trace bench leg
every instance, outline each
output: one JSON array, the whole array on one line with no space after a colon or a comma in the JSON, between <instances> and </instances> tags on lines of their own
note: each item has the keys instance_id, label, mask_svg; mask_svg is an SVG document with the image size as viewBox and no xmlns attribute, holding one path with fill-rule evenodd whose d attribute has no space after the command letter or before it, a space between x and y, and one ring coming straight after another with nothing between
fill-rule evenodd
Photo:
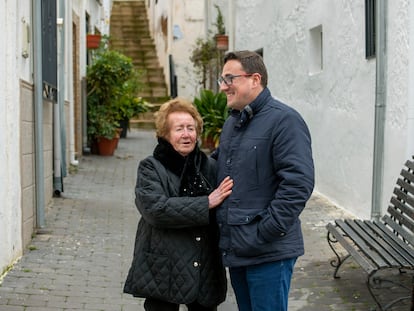
<instances>
[{"instance_id":1,"label":"bench leg","mask_svg":"<svg viewBox=\"0 0 414 311\"><path fill-rule=\"evenodd\" d=\"M390 283L401 287L406 289L410 293L412 289L408 287L403 284L395 282L394 281L379 277L378 278L375 274L381 270L375 270L377 271L373 271L370 275L368 275L367 283L370 294L381 311L386 311L399 302L405 300L411 300L412 298L411 294L407 296L403 296L395 299L391 301L384 305L381 305L381 304L373 290L382 288L380 284L383 283ZM400 268L400 273L405 273L401 271L401 269Z\"/></svg>"},{"instance_id":2,"label":"bench leg","mask_svg":"<svg viewBox=\"0 0 414 311\"><path fill-rule=\"evenodd\" d=\"M338 241L328 230L327 239L328 243L330 247L334 253L337 259L334 259L330 261L331 266L335 268L333 276L335 278L340 278L339 274L338 276L338 271L341 266L350 256L348 253L346 256L341 257L333 245L334 243L338 243Z\"/></svg>"},{"instance_id":3,"label":"bench leg","mask_svg":"<svg viewBox=\"0 0 414 311\"><path fill-rule=\"evenodd\" d=\"M411 307L410 311L414 311L414 281L412 285L411 300Z\"/></svg>"}]
</instances>

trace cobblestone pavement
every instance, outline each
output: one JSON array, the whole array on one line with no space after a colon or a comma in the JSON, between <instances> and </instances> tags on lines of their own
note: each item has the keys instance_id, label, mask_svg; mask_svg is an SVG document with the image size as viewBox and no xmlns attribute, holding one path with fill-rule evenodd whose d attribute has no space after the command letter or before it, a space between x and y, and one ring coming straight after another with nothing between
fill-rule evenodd
<instances>
[{"instance_id":1,"label":"cobblestone pavement","mask_svg":"<svg viewBox=\"0 0 414 311\"><path fill-rule=\"evenodd\" d=\"M121 139L115 155L111 157L103 157L92 155L82 157L77 168L64 179L64 191L59 198L54 198L46 214L46 227L36 235L24 255L5 276L0 287L0 311L73 311L77 310L132 311L144 310L142 306L143 301L122 293L123 284L130 264L136 227L139 216L134 205L134 188L138 161L151 153L155 143L155 135L153 131L131 130L126 139ZM289 303L291 311L358 310L364 311L372 309L375 305L366 287L366 274L351 260L341 270L341 279L332 279L333 268L329 265L334 256L326 241L326 224L334 219L348 215L320 196L314 194L302 216L305 239L306 254L299 259L295 267ZM219 307L219 311L237 311L235 300L230 287L227 300ZM383 289L378 294L386 302L394 297L394 291ZM408 274L395 275L393 279L402 278L408 285L412 275ZM408 303L389 310L409 310Z\"/></svg>"}]
</instances>

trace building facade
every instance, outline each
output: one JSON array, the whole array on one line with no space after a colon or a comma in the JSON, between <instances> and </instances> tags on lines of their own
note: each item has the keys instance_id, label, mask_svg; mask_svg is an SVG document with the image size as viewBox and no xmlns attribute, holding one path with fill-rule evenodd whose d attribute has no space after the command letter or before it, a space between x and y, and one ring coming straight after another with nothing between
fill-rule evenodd
<instances>
[{"instance_id":1,"label":"building facade","mask_svg":"<svg viewBox=\"0 0 414 311\"><path fill-rule=\"evenodd\" d=\"M177 95L193 99L200 89L190 58L197 39L211 37L217 13L215 4L221 8L229 41L229 50L256 50L261 52L269 72L269 88L275 97L297 109L303 116L309 126L312 136L316 175L316 191L346 210L361 218L377 217L385 211L396 179L405 160L414 154L414 52L410 42L414 42L414 0L368 0L364 1L300 0L285 1L245 0L130 0L145 1L151 32L169 86L174 78ZM59 194L67 170L72 165L76 165L85 145L84 132L85 76L90 52L86 48L87 32L108 34L112 0L85 0L63 1L18 0L0 2L0 40L4 43L0 53L0 106L1 112L0 197L4 205L0 210L0 268L3 273L11 263L22 255L33 233L47 226L44 222L44 213L53 195ZM48 71L57 81L44 85L42 78L42 57L50 45L42 48L42 41L56 45L55 71ZM40 3L56 3L56 26L43 30L41 22L42 8ZM48 30L57 32L52 37Z\"/></svg>"},{"instance_id":2,"label":"building facade","mask_svg":"<svg viewBox=\"0 0 414 311\"><path fill-rule=\"evenodd\" d=\"M198 20L193 16L182 17L178 12L184 12L188 3L182 0L164 1L148 0L148 4L155 37L159 36L157 25L160 14L158 8L170 17L168 43L158 50L167 51L177 60L178 94L192 98L197 95L197 86L190 83L195 80L186 66L192 66L188 61L194 41L194 36L207 36L214 19L214 5L219 4L224 14L227 32L230 38L229 50L254 50L262 53L269 72L269 87L274 96L297 109L304 117L311 130L316 172L316 191L350 212L361 218L379 217L386 209L396 179L405 160L414 154L414 52L408 43L414 39L413 17L414 13L414 1L406 0L387 1L383 0L350 1L302 0L272 2L264 0L194 1L190 6L197 6L201 16L205 16L204 25L200 19L199 28L190 23L191 33L185 27L181 41L175 40L172 32L175 25L188 25L188 21ZM165 9L166 3L170 5L170 9Z\"/></svg>"},{"instance_id":3,"label":"building facade","mask_svg":"<svg viewBox=\"0 0 414 311\"><path fill-rule=\"evenodd\" d=\"M70 165L77 165L77 157L82 154L82 108L85 103L82 100L82 81L85 77L88 58L86 47L86 35L89 30L93 32L98 31L104 34L108 32L111 0L79 0L75 1L51 0L18 0L16 1L1 1L0 6L0 37L3 47L0 51L0 107L2 116L0 142L2 146L0 156L0 198L3 203L0 213L0 275L16 260L24 253L25 248L30 242L32 235L46 227L44 214L54 195L59 195L63 188L63 180Z\"/></svg>"},{"instance_id":4,"label":"building facade","mask_svg":"<svg viewBox=\"0 0 414 311\"><path fill-rule=\"evenodd\" d=\"M414 154L413 108L414 104L412 94L414 53L409 43L413 37L412 18L414 2L406 0L388 1L378 0L356 1L328 1L324 0L279 2L275 4L265 1L241 1L235 1L235 49L263 49L264 59L269 70L269 87L275 96L299 110L309 125L312 134L316 173L316 186L315 190L357 216L364 218L375 217L385 212L397 177L405 160ZM375 52L369 50L374 42Z\"/></svg>"}]
</instances>

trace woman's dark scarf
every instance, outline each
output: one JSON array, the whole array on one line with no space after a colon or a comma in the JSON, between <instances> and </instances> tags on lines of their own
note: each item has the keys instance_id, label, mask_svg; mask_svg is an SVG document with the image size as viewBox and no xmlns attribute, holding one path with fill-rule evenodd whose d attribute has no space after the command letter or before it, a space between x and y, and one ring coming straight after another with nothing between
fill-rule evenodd
<instances>
[{"instance_id":1,"label":"woman's dark scarf","mask_svg":"<svg viewBox=\"0 0 414 311\"><path fill-rule=\"evenodd\" d=\"M153 153L154 157L162 163L165 167L176 175L180 177L180 196L197 196L210 194L213 189L203 175L200 169L208 160L206 155L201 151L197 145L193 151L189 155L185 157L179 154L168 141L162 138L158 138L158 144L155 148Z\"/></svg>"}]
</instances>

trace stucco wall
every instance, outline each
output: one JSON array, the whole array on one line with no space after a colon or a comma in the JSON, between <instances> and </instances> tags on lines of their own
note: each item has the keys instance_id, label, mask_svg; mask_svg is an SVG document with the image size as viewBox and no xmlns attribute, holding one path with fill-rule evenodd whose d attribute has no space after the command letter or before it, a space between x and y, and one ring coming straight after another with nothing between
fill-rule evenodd
<instances>
[{"instance_id":1,"label":"stucco wall","mask_svg":"<svg viewBox=\"0 0 414 311\"><path fill-rule=\"evenodd\" d=\"M173 55L173 60L175 67L175 73L177 77L177 87L178 95L186 98L193 99L194 95L198 93L199 87L196 82L195 75L192 65L189 59L197 38L206 36L206 32L205 9L204 0L194 0L190 1L180 0L160 0L156 2L151 0L148 6L148 16L151 34L157 49L157 53L160 64L164 69L167 85L169 85L169 54ZM172 31L175 27L176 32Z\"/></svg>"},{"instance_id":2,"label":"stucco wall","mask_svg":"<svg viewBox=\"0 0 414 311\"><path fill-rule=\"evenodd\" d=\"M183 37L180 39L173 40L172 49L175 58L176 72L178 79L178 94L192 100L195 94L198 94L200 87L197 83L197 81L193 67L193 65L189 59L194 48L197 38L204 38L206 34L206 27L204 1L202 0L198 0L191 2L183 0L175 0L176 6L173 14L175 19L172 24L180 27Z\"/></svg>"},{"instance_id":3,"label":"stucco wall","mask_svg":"<svg viewBox=\"0 0 414 311\"><path fill-rule=\"evenodd\" d=\"M385 139L385 150L384 159L385 163L384 180L383 205L385 205L389 200L399 173L408 155L413 155L413 150L409 151L409 146L406 141L410 138L414 141L414 132L410 133L407 124L409 105L414 106L414 102L409 103L409 99L408 91L410 87L409 74L409 15L410 5L408 0L399 0L394 2L388 1L388 22L387 61L387 71L388 75L387 84L387 97ZM411 55L411 62L414 62L413 55ZM411 7L414 3L411 0Z\"/></svg>"},{"instance_id":4,"label":"stucco wall","mask_svg":"<svg viewBox=\"0 0 414 311\"><path fill-rule=\"evenodd\" d=\"M217 12L213 5L215 4L219 5L223 14L225 23L227 29L230 18L227 14L228 12L228 1L222 0L194 0L190 1L182 0L158 0L156 5L155 0L150 0L148 7L148 16L150 24L150 30L157 48L157 52L160 64L164 69L164 73L169 84L169 65L168 56L172 53L175 67L175 73L177 77L177 87L178 95L193 100L195 96L198 96L201 88L190 58L197 39L211 37L214 35L215 29L214 23ZM168 29L163 28L163 22L167 27Z\"/></svg>"},{"instance_id":5,"label":"stucco wall","mask_svg":"<svg viewBox=\"0 0 414 311\"><path fill-rule=\"evenodd\" d=\"M34 117L33 87L30 83L22 82L20 87L21 107L21 135L20 139L21 153L21 167L19 172L22 177L21 181L22 209L22 242L23 246L28 244L30 242L36 223L36 198L35 175L35 147L34 140L35 136L34 129L35 128Z\"/></svg>"},{"instance_id":6,"label":"stucco wall","mask_svg":"<svg viewBox=\"0 0 414 311\"><path fill-rule=\"evenodd\" d=\"M236 49L253 49L264 48L264 59L269 70L269 86L274 96L293 106L303 115L311 130L316 171L316 190L346 209L361 217L370 217L372 180L375 103L375 59L365 60L365 9L363 1L333 1L327 0L278 2L241 0L236 3L235 35ZM386 128L386 148L384 169L384 210L392 191L391 187L402 164L406 139L404 115L407 109L406 99L407 95L407 15L407 1L389 2L388 49L388 86ZM317 71L312 66L312 30L319 26L323 37L322 52L323 61L321 70Z\"/></svg>"},{"instance_id":7,"label":"stucco wall","mask_svg":"<svg viewBox=\"0 0 414 311\"><path fill-rule=\"evenodd\" d=\"M0 273L4 271L8 264L19 256L22 250L21 237L21 212L20 161L19 154L20 150L19 137L20 133L19 110L19 79L20 65L19 44L15 38L19 38L20 23L19 6L15 1L1 1L0 6L0 41L4 43L0 52L0 125L0 197L2 204L0 211Z\"/></svg>"},{"instance_id":8,"label":"stucco wall","mask_svg":"<svg viewBox=\"0 0 414 311\"><path fill-rule=\"evenodd\" d=\"M33 31L34 27L32 19L34 4L29 0L12 1L0 2L0 37L1 42L7 42L0 51L0 143L2 147L0 151L0 199L3 204L0 210L0 276L7 267L23 253L25 246L29 243L37 222L36 218L35 155L35 132L33 84L32 78L34 57L33 44ZM84 74L86 70L85 25L85 13L90 12L92 25L100 29L104 34L108 19L104 18L109 14L110 0L103 0L106 9L99 7L97 1L78 0L69 2L63 1L57 3L66 3L67 17L71 16L72 10L79 12L81 35L77 42L80 56L77 64L80 72ZM45 100L42 104L43 110L43 127L44 197L45 209L50 204L53 193L53 109L56 105ZM66 136L68 140L73 127L69 114L73 108L71 104L73 97L71 84L78 82L72 80L72 58L67 55L72 55L71 39L72 23L69 19L65 17L66 33L68 39L66 48L65 69L65 98ZM70 143L66 140L67 148Z\"/></svg>"}]
</instances>

